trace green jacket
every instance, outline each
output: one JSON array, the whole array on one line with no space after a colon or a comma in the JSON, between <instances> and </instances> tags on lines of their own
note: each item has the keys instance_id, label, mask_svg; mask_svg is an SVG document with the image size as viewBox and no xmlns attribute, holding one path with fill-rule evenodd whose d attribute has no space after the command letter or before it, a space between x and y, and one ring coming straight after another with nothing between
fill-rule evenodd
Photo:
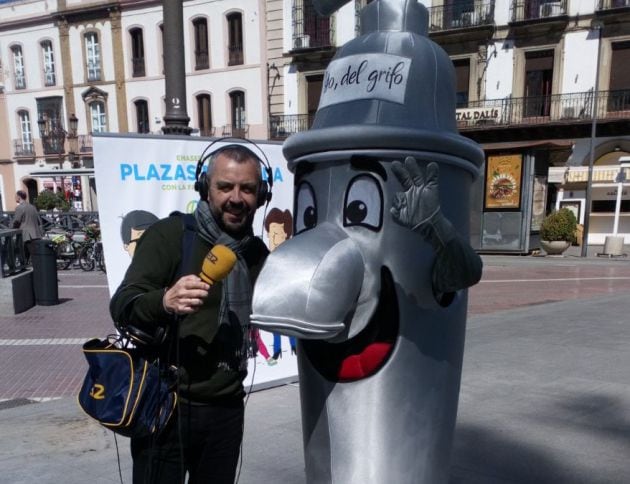
<instances>
[{"instance_id":1,"label":"green jacket","mask_svg":"<svg viewBox=\"0 0 630 484\"><path fill-rule=\"evenodd\" d=\"M181 216L176 215L158 221L145 232L138 242L134 256L122 282L110 302L110 312L114 321L124 324L133 324L141 329L150 330L159 324L166 325L172 322L174 317L165 311L162 302L164 291L183 275L199 273L204 258L212 246L195 234L187 267L180 270L184 225ZM247 372L239 370L240 358L236 358L242 348L244 335L240 324L218 325L218 315L222 291L221 282L210 288L208 297L199 311L193 314L182 316L177 324L179 329L179 349L172 353L172 363L180 367L180 396L185 400L197 403L209 403L241 399L244 394L242 382ZM268 253L266 246L258 237L244 257L250 270L252 285Z\"/></svg>"}]
</instances>

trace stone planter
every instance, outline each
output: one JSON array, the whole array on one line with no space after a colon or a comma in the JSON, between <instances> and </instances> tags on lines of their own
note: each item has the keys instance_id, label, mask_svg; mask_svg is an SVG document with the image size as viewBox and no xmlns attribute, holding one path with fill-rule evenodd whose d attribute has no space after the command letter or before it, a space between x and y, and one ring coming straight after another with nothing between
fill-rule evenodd
<instances>
[{"instance_id":1,"label":"stone planter","mask_svg":"<svg viewBox=\"0 0 630 484\"><path fill-rule=\"evenodd\" d=\"M561 255L570 247L570 242L566 241L549 241L541 240L540 242L542 247L548 255Z\"/></svg>"}]
</instances>

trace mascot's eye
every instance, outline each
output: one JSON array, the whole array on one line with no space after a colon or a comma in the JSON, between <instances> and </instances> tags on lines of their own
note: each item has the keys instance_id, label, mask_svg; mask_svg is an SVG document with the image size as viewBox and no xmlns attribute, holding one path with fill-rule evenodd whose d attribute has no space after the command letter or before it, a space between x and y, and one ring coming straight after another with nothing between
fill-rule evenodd
<instances>
[{"instance_id":1,"label":"mascot's eye","mask_svg":"<svg viewBox=\"0 0 630 484\"><path fill-rule=\"evenodd\" d=\"M381 188L379 182L373 177L369 175L359 175L352 180L347 188L344 207L344 226L349 226L360 225L375 230L379 230L382 224L383 202L383 197Z\"/></svg>"},{"instance_id":2,"label":"mascot's eye","mask_svg":"<svg viewBox=\"0 0 630 484\"><path fill-rule=\"evenodd\" d=\"M295 219L295 233L298 234L301 232L311 229L317 225L317 210L314 193L312 187L307 182L303 182L297 187L296 198Z\"/></svg>"}]
</instances>

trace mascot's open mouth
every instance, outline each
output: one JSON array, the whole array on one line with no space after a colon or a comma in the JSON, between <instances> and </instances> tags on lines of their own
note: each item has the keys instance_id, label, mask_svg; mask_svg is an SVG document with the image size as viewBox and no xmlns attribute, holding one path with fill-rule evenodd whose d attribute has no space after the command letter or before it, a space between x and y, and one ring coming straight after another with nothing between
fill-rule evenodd
<instances>
[{"instance_id":1,"label":"mascot's open mouth","mask_svg":"<svg viewBox=\"0 0 630 484\"><path fill-rule=\"evenodd\" d=\"M394 347L399 331L399 311L393 278L388 268L382 266L381 273L381 288L378 304L373 315L365 328L353 338L340 343L334 343L318 340L302 340L301 345L306 356L317 371L330 381L341 382L349 382L359 380L375 374L386 362Z\"/></svg>"}]
</instances>

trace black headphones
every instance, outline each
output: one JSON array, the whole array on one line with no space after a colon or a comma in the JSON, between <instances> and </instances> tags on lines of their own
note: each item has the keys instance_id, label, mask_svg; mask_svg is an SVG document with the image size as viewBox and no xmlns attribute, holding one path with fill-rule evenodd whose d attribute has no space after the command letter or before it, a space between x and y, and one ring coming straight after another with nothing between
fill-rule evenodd
<instances>
[{"instance_id":1,"label":"black headphones","mask_svg":"<svg viewBox=\"0 0 630 484\"><path fill-rule=\"evenodd\" d=\"M136 345L136 346L144 348L156 348L162 345L166 340L169 333L169 327L159 325L154 328L152 333L141 329L136 326L123 324L115 322L115 326L119 333Z\"/></svg>"},{"instance_id":2,"label":"black headphones","mask_svg":"<svg viewBox=\"0 0 630 484\"><path fill-rule=\"evenodd\" d=\"M206 174L202 172L206 160L227 150L237 148L246 151L249 155L260 163L266 175L266 180L261 180L257 198L257 207L260 207L270 202L272 197L273 175L271 166L263 150L257 144L250 140L244 138L232 137L224 137L216 140L211 143L205 148L200 157L196 167L194 188L199 194L201 200L207 201L209 192L208 181ZM215 143L226 140L236 140L254 145L262 155L263 158L259 157L256 153L244 145L237 143L228 144L206 154Z\"/></svg>"}]
</instances>

